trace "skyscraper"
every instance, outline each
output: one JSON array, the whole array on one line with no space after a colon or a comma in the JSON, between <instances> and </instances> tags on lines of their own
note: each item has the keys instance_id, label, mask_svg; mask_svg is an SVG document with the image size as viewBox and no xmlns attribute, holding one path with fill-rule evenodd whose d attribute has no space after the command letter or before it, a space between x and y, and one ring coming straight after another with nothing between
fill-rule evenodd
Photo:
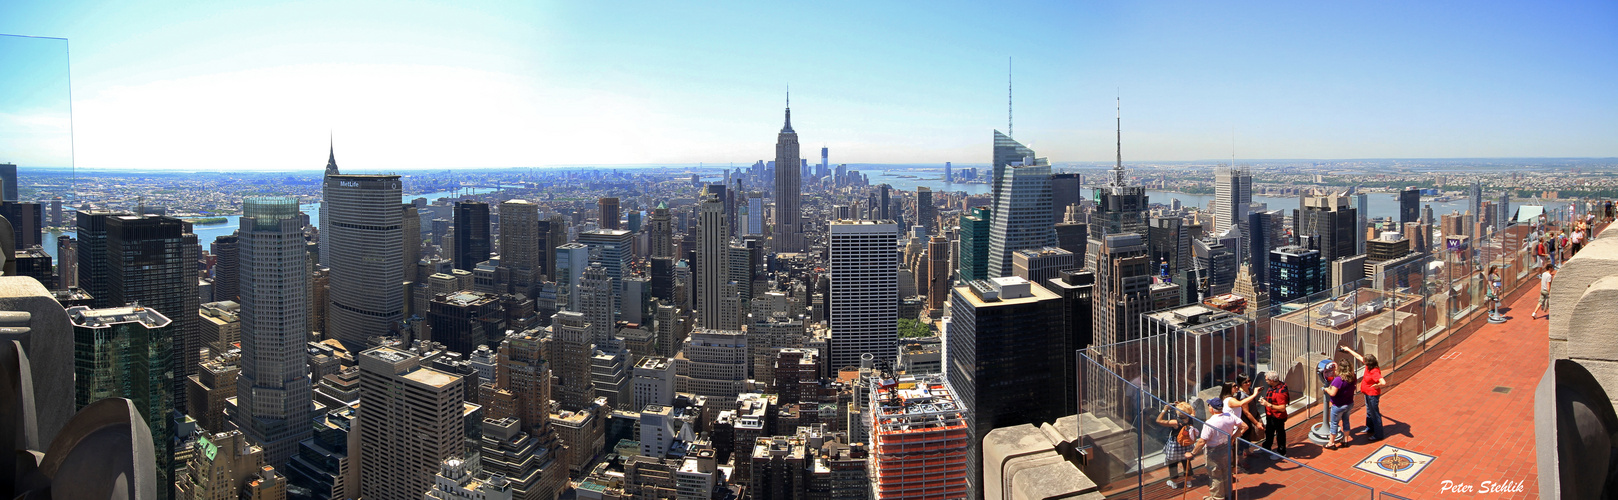
<instances>
[{"instance_id":1,"label":"skyscraper","mask_svg":"<svg viewBox=\"0 0 1618 500\"><path fill-rule=\"evenodd\" d=\"M1053 246L1057 244L1054 228L1048 216L1051 211L1050 167L1043 159L1025 158L1026 164L1015 164L1004 169L1005 178L1001 183L1002 195L994 211L989 245L988 274L990 278L1012 275L1013 252L1021 249Z\"/></svg>"},{"instance_id":2,"label":"skyscraper","mask_svg":"<svg viewBox=\"0 0 1618 500\"><path fill-rule=\"evenodd\" d=\"M937 208L932 199L932 191L927 187L923 186L917 188L916 199L917 224L926 228L929 234L938 234Z\"/></svg>"},{"instance_id":3,"label":"skyscraper","mask_svg":"<svg viewBox=\"0 0 1618 500\"><path fill-rule=\"evenodd\" d=\"M543 253L541 259L542 263L541 274L545 276L551 281L556 281L557 248L567 243L568 226L566 221L561 215L554 215L547 219L540 221L538 226L539 242L540 249Z\"/></svg>"},{"instance_id":4,"label":"skyscraper","mask_svg":"<svg viewBox=\"0 0 1618 500\"><path fill-rule=\"evenodd\" d=\"M1050 376L1063 372L1065 352L1057 347L1065 346L1061 297L1020 277L1002 277L970 282L953 289L950 308L952 318L946 336L946 371L949 385L966 409L968 427L972 432L971 450L975 456L984 435L995 428L1024 424L1051 422L1064 415L1065 398L1051 396ZM976 461L968 459L968 469L974 485L981 485Z\"/></svg>"},{"instance_id":5,"label":"skyscraper","mask_svg":"<svg viewBox=\"0 0 1618 500\"><path fill-rule=\"evenodd\" d=\"M21 203L13 201L0 202L0 216L4 216L13 226L15 248L21 250L37 245L43 245L43 227L45 222L43 208L39 203Z\"/></svg>"},{"instance_id":6,"label":"skyscraper","mask_svg":"<svg viewBox=\"0 0 1618 500\"><path fill-rule=\"evenodd\" d=\"M454 210L455 221L454 232L454 268L470 271L474 270L479 263L489 260L492 249L490 234L489 204L480 202L463 202L455 203Z\"/></svg>"},{"instance_id":7,"label":"skyscraper","mask_svg":"<svg viewBox=\"0 0 1618 500\"><path fill-rule=\"evenodd\" d=\"M616 229L598 229L582 232L578 235L577 242L589 246L592 261L601 263L611 281L612 300L609 306L610 319L615 322L623 305L623 279L632 274L631 263L633 256L633 243L635 235L626 230Z\"/></svg>"},{"instance_id":8,"label":"skyscraper","mask_svg":"<svg viewBox=\"0 0 1618 500\"><path fill-rule=\"evenodd\" d=\"M1246 212L1252 202L1252 174L1245 168L1232 167L1220 169L1216 172L1214 209L1215 225L1213 234L1222 234L1232 226L1246 222Z\"/></svg>"},{"instance_id":9,"label":"skyscraper","mask_svg":"<svg viewBox=\"0 0 1618 500\"><path fill-rule=\"evenodd\" d=\"M600 228L614 230L619 229L619 224L621 216L618 197L603 197L598 199L598 206L600 214Z\"/></svg>"},{"instance_id":10,"label":"skyscraper","mask_svg":"<svg viewBox=\"0 0 1618 500\"><path fill-rule=\"evenodd\" d=\"M1319 249L1321 261L1328 263L1343 258L1357 255L1355 241L1364 238L1364 232L1357 227L1357 210L1350 207L1348 196L1325 195L1323 196L1307 196L1302 199L1303 209L1295 215L1294 233L1301 243L1307 237L1311 243L1307 247ZM1328 275L1326 282L1332 281Z\"/></svg>"},{"instance_id":11,"label":"skyscraper","mask_svg":"<svg viewBox=\"0 0 1618 500\"><path fill-rule=\"evenodd\" d=\"M178 347L172 321L153 307L127 306L99 309L77 306L66 309L73 326L75 409L81 409L93 402L110 397L130 398L150 430L155 457L158 499L172 498L174 460L173 455L174 420L170 417L174 405L170 388L174 385L173 350Z\"/></svg>"},{"instance_id":12,"label":"skyscraper","mask_svg":"<svg viewBox=\"0 0 1618 500\"><path fill-rule=\"evenodd\" d=\"M1024 157L1035 157L1035 152L1014 140L1007 135L995 130L993 136L993 144L991 161L992 173L992 207L999 207L1001 202L1003 177L1006 168L1011 162L1021 161Z\"/></svg>"},{"instance_id":13,"label":"skyscraper","mask_svg":"<svg viewBox=\"0 0 1618 500\"><path fill-rule=\"evenodd\" d=\"M587 407L594 400L594 391L590 370L590 362L593 352L590 336L590 326L584 314L576 311L564 311L556 314L553 320L552 361L555 376L553 384L555 400L560 408L575 411Z\"/></svg>"},{"instance_id":14,"label":"skyscraper","mask_svg":"<svg viewBox=\"0 0 1618 500\"><path fill-rule=\"evenodd\" d=\"M155 309L174 323L167 331L172 335L174 376L171 382L175 408L183 411L185 400L184 376L194 373L200 360L200 332L197 326L200 298L197 292L196 236L188 232L184 222L174 218L125 215L106 219L107 291L110 305L118 306L136 304Z\"/></svg>"},{"instance_id":15,"label":"skyscraper","mask_svg":"<svg viewBox=\"0 0 1618 500\"><path fill-rule=\"evenodd\" d=\"M77 216L78 254L79 286L91 295L95 308L113 307L112 296L109 290L109 256L107 252L107 220L115 217L132 215L128 212L114 211L78 211Z\"/></svg>"},{"instance_id":16,"label":"skyscraper","mask_svg":"<svg viewBox=\"0 0 1618 500\"><path fill-rule=\"evenodd\" d=\"M800 165L800 148L798 138L790 123L790 103L788 99L784 125L778 136L775 158L775 194L776 200L774 226L775 243L773 247L776 252L801 252L807 249L802 227L801 192L801 178L796 166Z\"/></svg>"},{"instance_id":17,"label":"skyscraper","mask_svg":"<svg viewBox=\"0 0 1618 500\"><path fill-rule=\"evenodd\" d=\"M1259 285L1269 282L1268 263L1268 256L1271 250L1288 245L1290 240L1285 227L1283 210L1257 211L1249 213L1247 230L1248 248L1244 254L1251 265L1252 280Z\"/></svg>"},{"instance_id":18,"label":"skyscraper","mask_svg":"<svg viewBox=\"0 0 1618 500\"><path fill-rule=\"evenodd\" d=\"M1108 345L1138 338L1140 325L1139 316L1150 309L1151 268L1144 239L1136 233L1109 234L1098 244L1092 241L1092 246L1097 247L1097 261L1091 267L1096 271L1092 303L1093 307L1094 343L1098 345Z\"/></svg>"},{"instance_id":19,"label":"skyscraper","mask_svg":"<svg viewBox=\"0 0 1618 500\"><path fill-rule=\"evenodd\" d=\"M233 234L218 236L211 245L211 252L216 258L213 275L214 295L214 301L236 301L239 294L239 252L238 247L239 237Z\"/></svg>"},{"instance_id":20,"label":"skyscraper","mask_svg":"<svg viewBox=\"0 0 1618 500\"><path fill-rule=\"evenodd\" d=\"M960 234L959 238L957 279L962 282L989 278L989 249L992 224L992 211L984 207L975 207L967 214L963 214L960 219Z\"/></svg>"},{"instance_id":21,"label":"skyscraper","mask_svg":"<svg viewBox=\"0 0 1618 500\"><path fill-rule=\"evenodd\" d=\"M466 425L464 417L465 380L461 376L423 366L415 353L388 347L379 347L362 352L358 357L360 381L361 472L361 494L367 498L413 498L430 488L439 463L444 459L461 457L466 447Z\"/></svg>"},{"instance_id":22,"label":"skyscraper","mask_svg":"<svg viewBox=\"0 0 1618 500\"><path fill-rule=\"evenodd\" d=\"M1270 279L1270 299L1272 304L1279 304L1325 290L1328 280L1325 262L1320 251L1296 246L1285 246L1271 251L1269 255Z\"/></svg>"},{"instance_id":23,"label":"skyscraper","mask_svg":"<svg viewBox=\"0 0 1618 500\"><path fill-rule=\"evenodd\" d=\"M925 292L928 298L928 308L935 311L942 311L946 302L951 289L949 262L949 240L940 235L933 235L928 242L926 268L928 276L927 280L928 286Z\"/></svg>"},{"instance_id":24,"label":"skyscraper","mask_svg":"<svg viewBox=\"0 0 1618 500\"><path fill-rule=\"evenodd\" d=\"M500 265L513 269L513 281L520 284L523 292L536 281L534 277L541 271L543 253L540 247L543 242L538 232L540 224L538 206L525 200L517 199L500 203Z\"/></svg>"},{"instance_id":25,"label":"skyscraper","mask_svg":"<svg viewBox=\"0 0 1618 500\"><path fill-rule=\"evenodd\" d=\"M0 163L0 185L0 201L9 202L15 202L19 200L17 166L11 163Z\"/></svg>"},{"instance_id":26,"label":"skyscraper","mask_svg":"<svg viewBox=\"0 0 1618 500\"><path fill-rule=\"evenodd\" d=\"M421 219L417 208L414 204L406 203L400 205L401 216L401 239L400 244L402 272L405 280L415 281L417 267L421 259L420 253L423 241L421 233Z\"/></svg>"},{"instance_id":27,"label":"skyscraper","mask_svg":"<svg viewBox=\"0 0 1618 500\"><path fill-rule=\"evenodd\" d=\"M673 238L674 232L670 212L666 202L660 202L654 210L650 218L650 226L648 230L651 257L656 258L674 257Z\"/></svg>"},{"instance_id":28,"label":"skyscraper","mask_svg":"<svg viewBox=\"0 0 1618 500\"><path fill-rule=\"evenodd\" d=\"M1421 193L1421 189L1416 187L1407 187L1399 193L1399 221L1401 225L1412 222L1419 222L1420 218Z\"/></svg>"},{"instance_id":29,"label":"skyscraper","mask_svg":"<svg viewBox=\"0 0 1618 500\"><path fill-rule=\"evenodd\" d=\"M296 199L289 197L262 197L245 199L239 230L241 257L240 323L241 329L241 371L237 379L238 410L234 422L252 441L264 447L267 463L283 469L301 441L309 436L311 389L305 346L308 336L309 295L308 290L310 277Z\"/></svg>"},{"instance_id":30,"label":"skyscraper","mask_svg":"<svg viewBox=\"0 0 1618 500\"><path fill-rule=\"evenodd\" d=\"M329 280L328 337L338 339L353 352L362 351L371 336L387 335L403 317L404 301L402 256L395 245L384 243L402 241L402 212L398 207L401 196L400 178L396 175L359 175L335 173L335 168L329 167L323 186L324 197L321 233L326 242L321 245L321 253L330 270Z\"/></svg>"},{"instance_id":31,"label":"skyscraper","mask_svg":"<svg viewBox=\"0 0 1618 500\"><path fill-rule=\"evenodd\" d=\"M897 357L898 285L899 253L897 249L898 227L891 222L838 220L830 223L829 230L829 263L830 291L829 323L831 334L829 361L833 369L858 365L862 354L871 354L881 362L890 362Z\"/></svg>"},{"instance_id":32,"label":"skyscraper","mask_svg":"<svg viewBox=\"0 0 1618 500\"><path fill-rule=\"evenodd\" d=\"M1067 209L1071 205L1079 204L1082 200L1082 174L1074 173L1059 173L1051 175L1052 207L1053 223L1060 223L1064 222Z\"/></svg>"},{"instance_id":33,"label":"skyscraper","mask_svg":"<svg viewBox=\"0 0 1618 500\"><path fill-rule=\"evenodd\" d=\"M701 327L720 328L724 315L722 310L724 285L729 280L729 240L722 203L717 196L707 196L700 201L699 241L694 275L696 282L696 305Z\"/></svg>"}]
</instances>

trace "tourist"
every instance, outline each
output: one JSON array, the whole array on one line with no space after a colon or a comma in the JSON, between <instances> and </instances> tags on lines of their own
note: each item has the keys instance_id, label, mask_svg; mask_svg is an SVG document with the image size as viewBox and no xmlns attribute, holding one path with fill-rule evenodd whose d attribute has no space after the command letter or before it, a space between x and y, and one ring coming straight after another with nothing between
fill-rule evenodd
<instances>
[{"instance_id":1,"label":"tourist","mask_svg":"<svg viewBox=\"0 0 1618 500\"><path fill-rule=\"evenodd\" d=\"M1370 443L1380 441L1386 437L1379 405L1380 394L1386 386L1386 381L1382 376L1377 357L1373 354L1362 355L1344 345L1341 350L1348 353L1365 366L1365 371L1358 389L1364 396L1366 412L1366 425Z\"/></svg>"},{"instance_id":2,"label":"tourist","mask_svg":"<svg viewBox=\"0 0 1618 500\"><path fill-rule=\"evenodd\" d=\"M1549 313L1550 287L1553 279L1556 273L1556 267L1552 264L1546 264L1543 269L1539 277L1541 282L1539 300L1534 311L1531 314L1531 319L1536 319L1539 312L1543 309L1548 317Z\"/></svg>"},{"instance_id":3,"label":"tourist","mask_svg":"<svg viewBox=\"0 0 1618 500\"><path fill-rule=\"evenodd\" d=\"M1285 422L1288 416L1288 405L1290 401L1290 397L1287 386L1282 380L1278 371L1269 371L1267 375L1268 389L1261 402L1265 408L1264 439L1261 445L1264 449L1273 451L1283 457L1287 455Z\"/></svg>"},{"instance_id":4,"label":"tourist","mask_svg":"<svg viewBox=\"0 0 1618 500\"><path fill-rule=\"evenodd\" d=\"M1252 410L1252 402L1258 399L1258 393L1253 390L1251 378L1244 374L1238 374L1234 383L1233 401L1227 400L1226 405L1226 413L1232 413L1232 405L1234 401L1237 414L1247 426L1247 431L1239 435L1245 442L1236 443L1236 454L1244 464L1251 454L1249 443L1259 440L1258 436L1264 431L1263 423ZM1236 472L1246 472L1237 468Z\"/></svg>"},{"instance_id":5,"label":"tourist","mask_svg":"<svg viewBox=\"0 0 1618 500\"><path fill-rule=\"evenodd\" d=\"M1188 453L1195 445L1198 435L1197 429L1192 423L1190 415L1194 410L1188 402L1178 402L1173 405L1165 406L1157 419L1157 424L1170 428L1171 432L1165 444L1164 453L1169 469L1168 487L1176 489L1189 484L1192 477L1192 455ZM1176 482L1182 477L1183 468L1183 481Z\"/></svg>"},{"instance_id":6,"label":"tourist","mask_svg":"<svg viewBox=\"0 0 1618 500\"><path fill-rule=\"evenodd\" d=\"M1348 363L1338 363L1336 372L1336 376L1324 391L1330 396L1329 403L1328 430L1331 436L1326 448L1334 449L1342 445L1346 445L1349 439L1349 431L1348 420L1353 401L1355 389L1354 384L1354 371Z\"/></svg>"},{"instance_id":7,"label":"tourist","mask_svg":"<svg viewBox=\"0 0 1618 500\"><path fill-rule=\"evenodd\" d=\"M1212 398L1207 401L1210 411L1210 416L1203 427L1194 447L1183 456L1189 459L1205 448L1207 449L1206 460L1209 477L1209 499L1216 500L1224 500L1232 496L1232 464L1231 441L1235 435L1245 432L1246 426L1239 417L1226 411L1223 398Z\"/></svg>"}]
</instances>

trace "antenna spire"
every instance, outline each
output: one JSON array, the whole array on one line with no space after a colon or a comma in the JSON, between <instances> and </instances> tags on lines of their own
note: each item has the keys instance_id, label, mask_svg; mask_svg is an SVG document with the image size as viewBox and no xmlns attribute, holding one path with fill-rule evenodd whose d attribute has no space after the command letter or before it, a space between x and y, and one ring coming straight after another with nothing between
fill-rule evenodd
<instances>
[{"instance_id":1,"label":"antenna spire","mask_svg":"<svg viewBox=\"0 0 1618 500\"><path fill-rule=\"evenodd\" d=\"M1121 159L1121 94L1115 103L1117 115L1116 119L1117 135L1117 162L1114 171L1114 184L1120 186L1124 186L1124 172Z\"/></svg>"},{"instance_id":2,"label":"antenna spire","mask_svg":"<svg viewBox=\"0 0 1618 500\"><path fill-rule=\"evenodd\" d=\"M1008 128L1007 133L1008 137L1014 137L1014 133L1012 108L1012 58L1008 56Z\"/></svg>"}]
</instances>

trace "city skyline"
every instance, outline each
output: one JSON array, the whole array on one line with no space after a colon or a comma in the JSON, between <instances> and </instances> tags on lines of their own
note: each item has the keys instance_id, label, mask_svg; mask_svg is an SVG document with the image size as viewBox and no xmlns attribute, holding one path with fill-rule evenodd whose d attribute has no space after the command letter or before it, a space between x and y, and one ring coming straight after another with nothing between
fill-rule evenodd
<instances>
[{"instance_id":1,"label":"city skyline","mask_svg":"<svg viewBox=\"0 0 1618 500\"><path fill-rule=\"evenodd\" d=\"M830 6L790 10L765 6L699 7L672 12L636 6L586 13L564 4L479 8L428 4L408 7L347 3L312 8L294 3L241 7L195 4L170 9L106 8L94 1L0 6L0 33L58 36L70 39L75 153L79 168L283 170L307 166L306 151L284 147L334 133L356 171L467 167L749 163L772 156L762 127L779 119L780 93L789 85L799 88L799 128L806 146L828 146L834 163L977 163L979 137L996 128L1022 130L1017 139L1058 162L1106 160L1113 155L1105 100L1120 94L1125 103L1126 162L1222 158L1286 158L1618 157L1609 138L1618 133L1618 98L1601 91L1618 38L1613 5L1586 2L1549 9L1496 5L1365 6L1359 9L1259 6L1240 9L1185 4L1123 7L1034 4L1011 9L957 5L924 12L899 6ZM1013 27L989 44L958 34L984 25ZM775 36L755 19L788 18L802 36ZM1015 85L1019 126L1006 127L1006 84Z\"/></svg>"}]
</instances>

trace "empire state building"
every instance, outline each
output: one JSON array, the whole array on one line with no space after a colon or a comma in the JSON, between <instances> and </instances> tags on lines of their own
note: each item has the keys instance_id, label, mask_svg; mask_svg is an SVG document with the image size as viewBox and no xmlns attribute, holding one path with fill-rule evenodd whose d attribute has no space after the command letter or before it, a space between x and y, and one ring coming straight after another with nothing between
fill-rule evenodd
<instances>
[{"instance_id":1,"label":"empire state building","mask_svg":"<svg viewBox=\"0 0 1618 500\"><path fill-rule=\"evenodd\" d=\"M790 102L788 98L784 125L778 136L775 158L775 185L774 252L801 252L806 250L802 225L801 197L800 148L798 138L790 123Z\"/></svg>"}]
</instances>

